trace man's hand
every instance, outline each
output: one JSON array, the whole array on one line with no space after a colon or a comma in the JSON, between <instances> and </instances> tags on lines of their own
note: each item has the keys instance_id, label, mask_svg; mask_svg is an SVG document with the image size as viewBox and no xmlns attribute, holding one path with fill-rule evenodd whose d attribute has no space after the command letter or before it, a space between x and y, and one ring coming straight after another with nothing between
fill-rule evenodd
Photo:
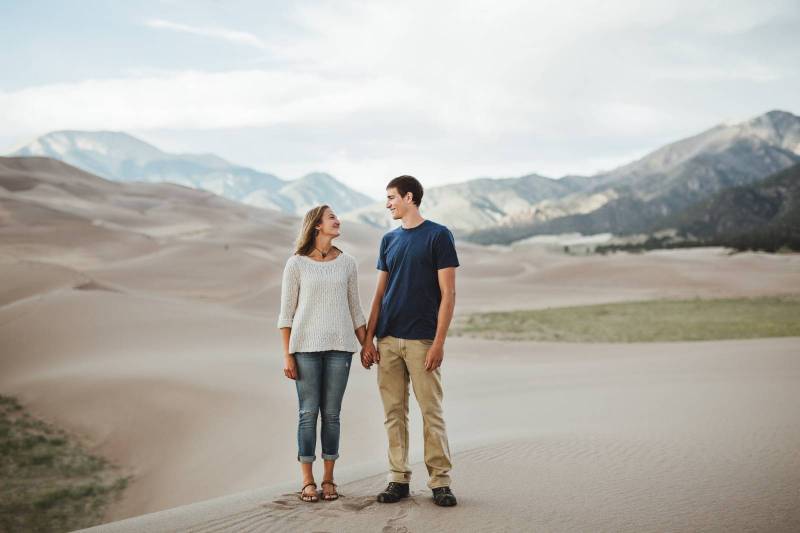
<instances>
[{"instance_id":1,"label":"man's hand","mask_svg":"<svg viewBox=\"0 0 800 533\"><path fill-rule=\"evenodd\" d=\"M286 354L284 357L284 373L286 377L293 380L297 380L297 368L296 361L294 356L290 354Z\"/></svg>"},{"instance_id":2,"label":"man's hand","mask_svg":"<svg viewBox=\"0 0 800 533\"><path fill-rule=\"evenodd\" d=\"M379 360L379 355L375 347L373 342L369 341L362 347L361 354L361 358L362 366L366 369L370 369L373 364Z\"/></svg>"},{"instance_id":3,"label":"man's hand","mask_svg":"<svg viewBox=\"0 0 800 533\"><path fill-rule=\"evenodd\" d=\"M430 372L440 367L442 363L444 355L443 345L436 343L434 343L428 350L426 357L425 364L426 371Z\"/></svg>"}]
</instances>

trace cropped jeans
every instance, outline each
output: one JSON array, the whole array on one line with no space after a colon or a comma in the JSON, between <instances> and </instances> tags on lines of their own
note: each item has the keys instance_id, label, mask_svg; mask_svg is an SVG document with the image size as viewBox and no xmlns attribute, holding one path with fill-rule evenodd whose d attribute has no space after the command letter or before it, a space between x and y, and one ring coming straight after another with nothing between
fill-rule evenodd
<instances>
[{"instance_id":1,"label":"cropped jeans","mask_svg":"<svg viewBox=\"0 0 800 533\"><path fill-rule=\"evenodd\" d=\"M317 418L321 412L321 430L322 460L336 460L339 456L338 452L340 436L340 413L342 401L349 375L352 357L352 353L340 351L324 351L322 352L298 352L294 354L298 373L296 383L299 406L298 441L298 460L302 463L312 463L316 457Z\"/></svg>"}]
</instances>

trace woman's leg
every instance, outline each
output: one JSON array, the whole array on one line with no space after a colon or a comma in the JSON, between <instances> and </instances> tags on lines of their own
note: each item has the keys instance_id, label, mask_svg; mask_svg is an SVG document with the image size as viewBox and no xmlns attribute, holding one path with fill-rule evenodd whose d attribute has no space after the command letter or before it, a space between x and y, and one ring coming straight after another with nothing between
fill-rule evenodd
<instances>
[{"instance_id":1,"label":"woman's leg","mask_svg":"<svg viewBox=\"0 0 800 533\"><path fill-rule=\"evenodd\" d=\"M295 353L298 375L295 381L298 396L299 414L297 440L298 438L298 460L301 464L301 470L303 478L303 485L314 482L312 466L315 459L316 443L317 421L320 405L323 378L321 354L305 353ZM311 494L313 488L309 487L303 494Z\"/></svg>"},{"instance_id":2,"label":"woman's leg","mask_svg":"<svg viewBox=\"0 0 800 533\"><path fill-rule=\"evenodd\" d=\"M305 501L318 501L316 482L314 481L313 468L313 463L309 463L301 462L302 487L301 492L301 498Z\"/></svg>"},{"instance_id":3,"label":"woman's leg","mask_svg":"<svg viewBox=\"0 0 800 533\"><path fill-rule=\"evenodd\" d=\"M325 354L323 360L322 398L320 407L322 419L321 439L322 443L322 457L325 462L325 481L332 481L335 462L339 456L338 452L340 436L340 410L349 375L352 357L352 353L346 352L333 351ZM326 484L323 488L327 495L335 493L335 488Z\"/></svg>"},{"instance_id":4,"label":"woman's leg","mask_svg":"<svg viewBox=\"0 0 800 533\"><path fill-rule=\"evenodd\" d=\"M322 478L324 483L321 487L324 499L331 499L332 495L337 494L336 485L332 486L327 482L334 482L334 474L335 460L324 460L324 473Z\"/></svg>"}]
</instances>

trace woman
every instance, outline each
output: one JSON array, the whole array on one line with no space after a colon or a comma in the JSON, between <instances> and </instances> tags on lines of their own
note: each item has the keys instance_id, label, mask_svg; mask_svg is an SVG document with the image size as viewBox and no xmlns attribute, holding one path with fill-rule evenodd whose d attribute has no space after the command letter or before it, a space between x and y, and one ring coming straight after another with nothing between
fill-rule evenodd
<instances>
[{"instance_id":1,"label":"woman","mask_svg":"<svg viewBox=\"0 0 800 533\"><path fill-rule=\"evenodd\" d=\"M321 485L323 500L338 499L337 486L334 482L334 467L338 454L341 404L349 374L352 354L360 349L365 339L365 320L360 304L357 280L357 264L354 258L331 244L340 234L340 222L329 206L323 205L307 211L297 243L295 254L288 259L283 274L280 315L278 321L284 349L284 373L288 379L295 380L299 403L298 454L302 475L301 500L311 502L319 500L312 465L315 459L317 417L321 413L321 444L324 473Z\"/></svg>"}]
</instances>

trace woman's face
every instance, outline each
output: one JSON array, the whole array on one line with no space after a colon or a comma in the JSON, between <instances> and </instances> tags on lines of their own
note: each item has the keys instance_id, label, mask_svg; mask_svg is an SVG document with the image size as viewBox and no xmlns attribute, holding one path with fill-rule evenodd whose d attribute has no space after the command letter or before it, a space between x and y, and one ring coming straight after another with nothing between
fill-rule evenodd
<instances>
[{"instance_id":1,"label":"woman's face","mask_svg":"<svg viewBox=\"0 0 800 533\"><path fill-rule=\"evenodd\" d=\"M323 213L320 223L317 227L320 236L328 236L332 238L338 237L340 234L340 222L335 213L330 208L326 208Z\"/></svg>"}]
</instances>

